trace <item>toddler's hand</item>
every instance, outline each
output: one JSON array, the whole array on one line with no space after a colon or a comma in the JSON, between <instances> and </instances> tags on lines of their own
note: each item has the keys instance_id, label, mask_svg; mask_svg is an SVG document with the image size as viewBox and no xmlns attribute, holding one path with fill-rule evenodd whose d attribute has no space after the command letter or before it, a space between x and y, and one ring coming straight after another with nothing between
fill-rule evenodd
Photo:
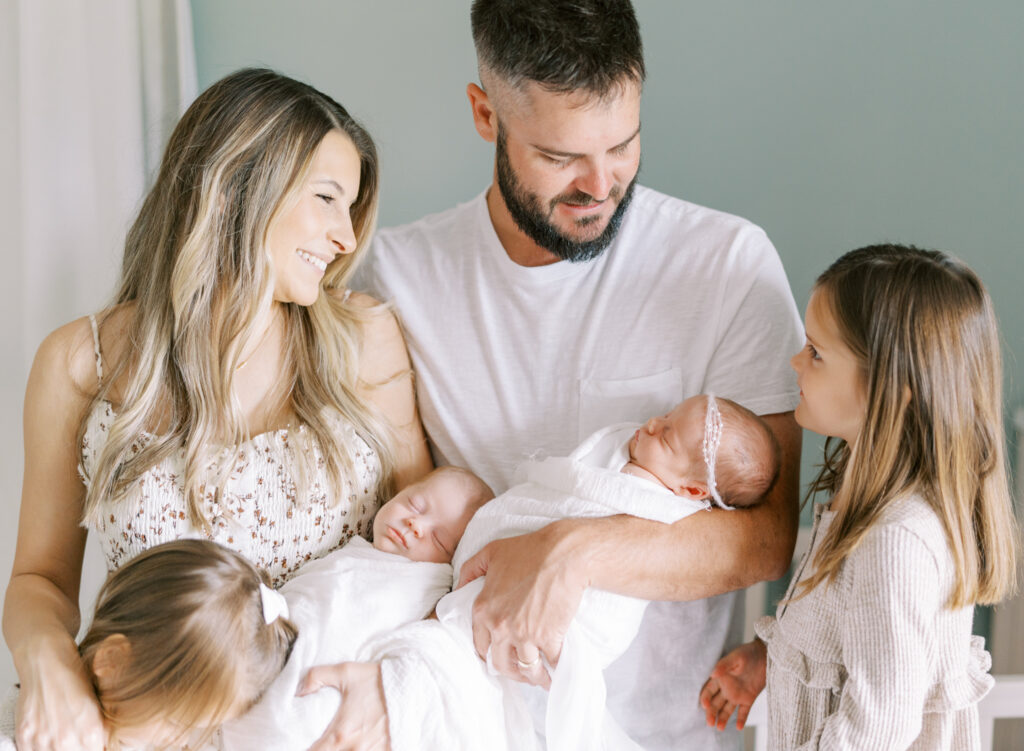
<instances>
[{"instance_id":1,"label":"toddler's hand","mask_svg":"<svg viewBox=\"0 0 1024 751\"><path fill-rule=\"evenodd\" d=\"M755 639L736 648L719 660L700 693L700 703L706 713L706 724L724 730L735 708L737 714L736 726L739 731L743 729L752 704L764 687L766 680L766 646L761 640Z\"/></svg>"}]
</instances>

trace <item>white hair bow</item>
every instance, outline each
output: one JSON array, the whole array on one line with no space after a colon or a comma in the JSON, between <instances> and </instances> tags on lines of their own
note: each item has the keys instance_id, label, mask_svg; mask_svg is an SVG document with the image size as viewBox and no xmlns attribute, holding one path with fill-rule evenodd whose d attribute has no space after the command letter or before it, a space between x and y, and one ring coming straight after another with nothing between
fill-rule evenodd
<instances>
[{"instance_id":1,"label":"white hair bow","mask_svg":"<svg viewBox=\"0 0 1024 751\"><path fill-rule=\"evenodd\" d=\"M262 583L259 584L262 604L263 617L266 624L272 624L278 617L289 618L289 611L287 601L283 595Z\"/></svg>"}]
</instances>

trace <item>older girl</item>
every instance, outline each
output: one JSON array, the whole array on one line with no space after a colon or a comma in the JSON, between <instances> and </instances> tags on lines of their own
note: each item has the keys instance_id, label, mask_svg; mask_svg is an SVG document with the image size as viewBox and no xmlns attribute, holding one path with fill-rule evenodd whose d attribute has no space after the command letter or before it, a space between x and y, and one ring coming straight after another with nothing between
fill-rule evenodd
<instances>
[{"instance_id":1,"label":"older girl","mask_svg":"<svg viewBox=\"0 0 1024 751\"><path fill-rule=\"evenodd\" d=\"M127 237L120 287L113 307L60 328L43 341L30 374L25 407L25 477L16 556L4 611L4 632L21 682L17 737L19 749L103 748L103 728L97 703L73 640L79 624L78 593L86 534L96 533L111 570L155 543L185 537L207 537L237 550L280 583L303 563L341 545L354 534L368 534L379 500L425 473L431 465L415 409L405 346L394 318L365 296L349 295L345 286L372 232L377 202L377 158L371 138L338 103L310 87L266 70L242 70L213 85L192 104L171 136L158 177Z\"/></svg>"},{"instance_id":2,"label":"older girl","mask_svg":"<svg viewBox=\"0 0 1024 751\"><path fill-rule=\"evenodd\" d=\"M829 437L823 467L811 489L831 493L831 501L816 508L812 544L775 616L755 625L759 638L721 659L701 694L709 722L723 728L735 707L740 728L767 675L770 747L774 749L860 748L969 750L980 747L976 704L991 686L988 655L972 632L973 605L998 602L1014 589L1017 539L1005 467L999 343L991 302L978 277L962 264L938 252L888 245L858 249L837 260L817 281L806 312L807 346L791 360L802 391L795 418L802 426Z\"/></svg>"}]
</instances>

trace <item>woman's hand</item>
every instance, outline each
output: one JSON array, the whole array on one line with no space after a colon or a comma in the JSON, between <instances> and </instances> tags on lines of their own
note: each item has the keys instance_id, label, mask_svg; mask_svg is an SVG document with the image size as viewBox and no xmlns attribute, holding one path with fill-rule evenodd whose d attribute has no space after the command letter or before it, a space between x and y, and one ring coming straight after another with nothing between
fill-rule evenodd
<instances>
[{"instance_id":1,"label":"woman's hand","mask_svg":"<svg viewBox=\"0 0 1024 751\"><path fill-rule=\"evenodd\" d=\"M719 730L724 730L735 708L737 715L736 726L739 731L743 729L752 704L766 684L766 646L761 640L755 639L736 648L719 660L700 693L700 702L706 713L707 726L715 726Z\"/></svg>"},{"instance_id":2,"label":"woman's hand","mask_svg":"<svg viewBox=\"0 0 1024 751\"><path fill-rule=\"evenodd\" d=\"M55 649L40 649L30 661L20 661L21 690L17 701L15 737L18 751L62 751L69 749L88 751L104 751L107 735L97 699L77 651L66 647Z\"/></svg>"},{"instance_id":3,"label":"woman's hand","mask_svg":"<svg viewBox=\"0 0 1024 751\"><path fill-rule=\"evenodd\" d=\"M337 712L320 739L308 751L389 751L388 717L379 663L348 662L335 665L314 667L308 671L297 692L297 696L304 696L328 687L336 689L341 695L341 703Z\"/></svg>"}]
</instances>

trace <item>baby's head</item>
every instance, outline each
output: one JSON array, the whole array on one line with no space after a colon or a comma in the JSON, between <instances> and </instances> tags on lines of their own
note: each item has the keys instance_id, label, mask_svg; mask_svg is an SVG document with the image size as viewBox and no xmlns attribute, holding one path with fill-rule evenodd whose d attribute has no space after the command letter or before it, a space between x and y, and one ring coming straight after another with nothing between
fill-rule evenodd
<instances>
[{"instance_id":1,"label":"baby's head","mask_svg":"<svg viewBox=\"0 0 1024 751\"><path fill-rule=\"evenodd\" d=\"M380 509L373 521L373 544L376 549L401 555L411 560L450 563L455 549L475 511L495 496L484 482L467 470L458 467L446 466L435 470L419 481L406 487Z\"/></svg>"},{"instance_id":2,"label":"baby's head","mask_svg":"<svg viewBox=\"0 0 1024 751\"><path fill-rule=\"evenodd\" d=\"M159 545L137 556L109 577L100 592L93 622L79 648L91 676L111 735L112 747L174 747L212 733L220 724L243 713L254 704L285 665L298 632L285 617L275 617L273 607L284 599L265 586L270 581L241 555L207 540L180 540Z\"/></svg>"},{"instance_id":3,"label":"baby's head","mask_svg":"<svg viewBox=\"0 0 1024 751\"><path fill-rule=\"evenodd\" d=\"M766 423L749 410L730 400L700 395L684 400L665 416L651 418L629 441L630 463L646 471L676 494L697 499L713 499L720 505L743 507L752 505L765 495L774 483L779 470L781 449Z\"/></svg>"}]
</instances>

